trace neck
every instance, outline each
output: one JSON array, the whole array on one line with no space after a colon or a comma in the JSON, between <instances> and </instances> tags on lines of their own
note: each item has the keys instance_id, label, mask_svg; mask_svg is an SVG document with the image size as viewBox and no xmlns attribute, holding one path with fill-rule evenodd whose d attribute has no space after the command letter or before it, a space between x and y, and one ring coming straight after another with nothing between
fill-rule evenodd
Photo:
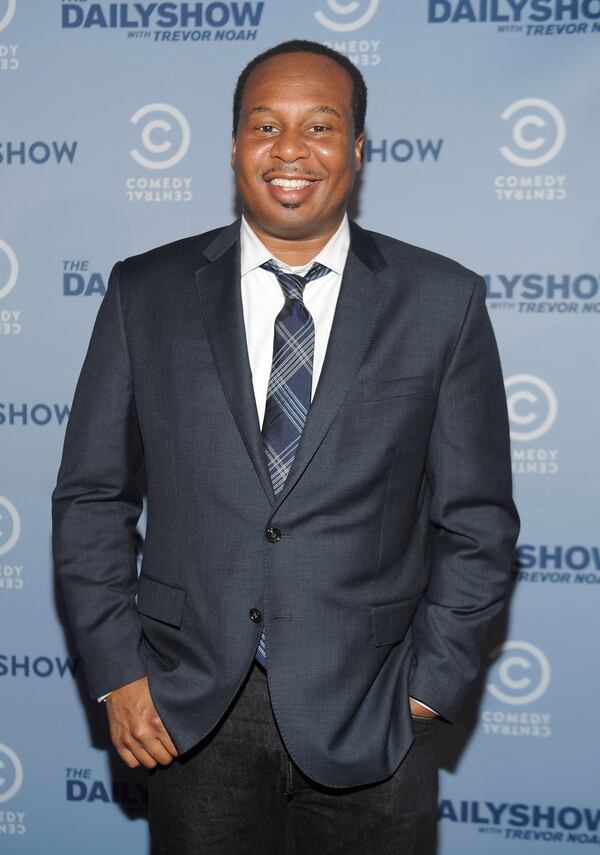
<instances>
[{"instance_id":1,"label":"neck","mask_svg":"<svg viewBox=\"0 0 600 855\"><path fill-rule=\"evenodd\" d=\"M313 259L327 243L339 227L341 220L335 224L323 233L312 237L293 239L278 237L264 230L255 222L246 217L248 224L260 240L273 256L291 266L303 266Z\"/></svg>"}]
</instances>

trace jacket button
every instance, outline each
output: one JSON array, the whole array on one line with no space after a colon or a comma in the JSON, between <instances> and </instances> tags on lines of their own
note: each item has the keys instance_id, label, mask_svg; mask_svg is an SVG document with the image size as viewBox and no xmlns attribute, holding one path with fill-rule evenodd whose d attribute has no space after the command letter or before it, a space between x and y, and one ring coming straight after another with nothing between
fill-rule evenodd
<instances>
[{"instance_id":1,"label":"jacket button","mask_svg":"<svg viewBox=\"0 0 600 855\"><path fill-rule=\"evenodd\" d=\"M252 608L249 612L250 617L253 622L257 623L261 621L261 614L260 610L256 608Z\"/></svg>"},{"instance_id":2,"label":"jacket button","mask_svg":"<svg viewBox=\"0 0 600 855\"><path fill-rule=\"evenodd\" d=\"M281 532L277 527L271 527L266 530L265 534L269 542L274 543L278 542L281 538Z\"/></svg>"}]
</instances>

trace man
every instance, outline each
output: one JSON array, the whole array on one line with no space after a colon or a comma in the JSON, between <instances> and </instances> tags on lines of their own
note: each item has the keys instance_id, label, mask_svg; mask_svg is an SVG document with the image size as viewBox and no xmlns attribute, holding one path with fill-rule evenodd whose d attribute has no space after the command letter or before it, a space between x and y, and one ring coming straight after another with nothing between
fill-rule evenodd
<instances>
[{"instance_id":1,"label":"man","mask_svg":"<svg viewBox=\"0 0 600 855\"><path fill-rule=\"evenodd\" d=\"M53 505L55 559L93 698L106 695L112 739L124 762L153 769L149 779L151 829L157 853L237 853L432 853L435 849L437 774L435 755L436 715L452 722L479 669L491 620L502 608L519 524L511 493L507 415L500 364L481 278L453 261L348 223L346 208L363 152L366 91L361 74L346 58L314 42L293 41L259 55L241 74L234 98L233 168L244 214L241 222L151 251L114 266L75 394ZM148 518L142 570L137 579L133 531L143 504L135 476L143 463L147 478Z\"/></svg>"}]
</instances>

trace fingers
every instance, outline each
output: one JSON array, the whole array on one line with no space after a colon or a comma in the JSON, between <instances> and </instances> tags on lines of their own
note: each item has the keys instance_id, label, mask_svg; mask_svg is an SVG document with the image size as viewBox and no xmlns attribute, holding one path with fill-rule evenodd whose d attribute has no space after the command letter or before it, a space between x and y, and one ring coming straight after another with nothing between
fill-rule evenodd
<instances>
[{"instance_id":1,"label":"fingers","mask_svg":"<svg viewBox=\"0 0 600 855\"><path fill-rule=\"evenodd\" d=\"M151 743L142 745L142 749L154 762L155 766L157 762L162 765L167 765L171 763L173 758L157 736ZM145 762L144 765L148 765Z\"/></svg>"},{"instance_id":2,"label":"fingers","mask_svg":"<svg viewBox=\"0 0 600 855\"><path fill-rule=\"evenodd\" d=\"M165 728L161 721L158 736L158 738L170 756L170 758L174 758L178 756L178 752L171 738Z\"/></svg>"},{"instance_id":3,"label":"fingers","mask_svg":"<svg viewBox=\"0 0 600 855\"><path fill-rule=\"evenodd\" d=\"M144 724L137 724L121 736L115 746L123 758L121 749L125 749L138 763L148 768L154 768L157 764L166 765L170 764L177 753L161 722L160 728L154 728ZM170 744L176 754L172 754L164 744L165 738Z\"/></svg>"},{"instance_id":4,"label":"fingers","mask_svg":"<svg viewBox=\"0 0 600 855\"><path fill-rule=\"evenodd\" d=\"M121 747L117 746L113 741L118 754L125 764L130 768L135 768L141 765L132 753L131 751L123 746Z\"/></svg>"},{"instance_id":5,"label":"fingers","mask_svg":"<svg viewBox=\"0 0 600 855\"><path fill-rule=\"evenodd\" d=\"M161 720L150 696L147 678L141 678L112 692L107 701L107 707L112 741L120 757L131 768L141 765L149 769L154 768L157 764L168 765L178 754L176 747Z\"/></svg>"},{"instance_id":6,"label":"fingers","mask_svg":"<svg viewBox=\"0 0 600 855\"><path fill-rule=\"evenodd\" d=\"M172 763L173 757L162 743L158 737L149 738L148 741L142 742L135 738L130 733L119 739L113 739L113 743L121 759L131 768L141 765L149 769L154 768L157 764L166 765Z\"/></svg>"}]
</instances>

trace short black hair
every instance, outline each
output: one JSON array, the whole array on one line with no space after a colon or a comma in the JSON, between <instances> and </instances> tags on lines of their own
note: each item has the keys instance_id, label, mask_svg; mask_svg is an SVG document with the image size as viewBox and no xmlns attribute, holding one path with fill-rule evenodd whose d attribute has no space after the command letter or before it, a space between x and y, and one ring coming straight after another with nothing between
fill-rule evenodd
<instances>
[{"instance_id":1,"label":"short black hair","mask_svg":"<svg viewBox=\"0 0 600 855\"><path fill-rule=\"evenodd\" d=\"M252 71L261 63L277 55L292 53L309 53L321 55L330 58L343 68L350 76L352 83L352 109L356 136L363 132L365 119L367 98L367 88L363 76L356 66L343 54L318 42L298 39L283 42L267 50L253 58L246 66L238 77L234 93L233 104L233 134L236 135L239 122L242 98L246 82Z\"/></svg>"}]
</instances>

